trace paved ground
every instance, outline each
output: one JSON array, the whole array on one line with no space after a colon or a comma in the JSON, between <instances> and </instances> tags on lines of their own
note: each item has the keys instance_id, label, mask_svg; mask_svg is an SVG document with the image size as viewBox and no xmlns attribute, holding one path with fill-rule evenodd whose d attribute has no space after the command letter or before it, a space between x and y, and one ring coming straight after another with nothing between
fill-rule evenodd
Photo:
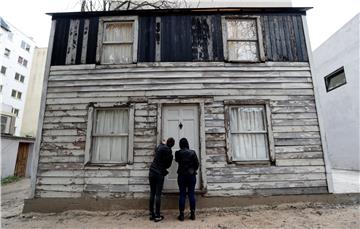
<instances>
[{"instance_id":1,"label":"paved ground","mask_svg":"<svg viewBox=\"0 0 360 229\"><path fill-rule=\"evenodd\" d=\"M29 180L22 180L18 182L3 186L1 205L2 209L1 218L1 228L95 228L204 228L313 228L341 228L360 229L360 205L332 205L307 203L293 204L285 204L277 206L261 206L237 208L211 209L198 210L196 221L187 220L183 222L176 221L177 212L168 210L164 212L165 220L158 223L150 222L147 216L147 212L143 210L131 211L96 212L76 211L69 211L57 214L21 214L21 211L23 203L22 199L28 195Z\"/></svg>"},{"instance_id":2,"label":"paved ground","mask_svg":"<svg viewBox=\"0 0 360 229\"><path fill-rule=\"evenodd\" d=\"M342 170L338 170L332 169L332 174L334 193L360 193L360 171Z\"/></svg>"}]
</instances>

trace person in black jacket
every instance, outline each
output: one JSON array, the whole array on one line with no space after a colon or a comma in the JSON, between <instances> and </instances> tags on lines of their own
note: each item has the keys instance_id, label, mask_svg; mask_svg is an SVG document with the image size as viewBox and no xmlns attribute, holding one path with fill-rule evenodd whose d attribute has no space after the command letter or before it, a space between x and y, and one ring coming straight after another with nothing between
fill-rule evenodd
<instances>
[{"instance_id":1,"label":"person in black jacket","mask_svg":"<svg viewBox=\"0 0 360 229\"><path fill-rule=\"evenodd\" d=\"M177 169L178 177L178 184L180 193L179 196L179 209L180 213L178 217L179 220L182 221L184 220L184 211L185 207L186 193L188 193L189 200L190 204L190 209L191 211L190 218L195 221L195 193L196 177L197 171L199 167L199 163L198 158L195 151L189 149L189 144L186 138L181 138L179 144L180 150L175 152L175 160L178 164L178 171Z\"/></svg>"},{"instance_id":2,"label":"person in black jacket","mask_svg":"<svg viewBox=\"0 0 360 229\"><path fill-rule=\"evenodd\" d=\"M164 178L168 173L167 169L171 166L173 158L172 152L171 148L175 145L175 141L172 137L166 140L166 144L162 143L155 149L155 156L153 161L150 167L149 175L150 191L150 201L149 205L150 215L150 220L154 220L156 222L160 221L164 218L161 214L160 216L161 195L163 187L164 182ZM154 201L156 206L154 211Z\"/></svg>"}]
</instances>

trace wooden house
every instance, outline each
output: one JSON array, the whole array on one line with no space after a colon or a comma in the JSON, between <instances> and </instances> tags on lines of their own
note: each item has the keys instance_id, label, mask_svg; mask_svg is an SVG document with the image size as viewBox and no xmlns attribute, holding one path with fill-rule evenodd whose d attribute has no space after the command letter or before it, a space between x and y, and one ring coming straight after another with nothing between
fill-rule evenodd
<instances>
[{"instance_id":1,"label":"wooden house","mask_svg":"<svg viewBox=\"0 0 360 229\"><path fill-rule=\"evenodd\" d=\"M306 8L218 8L213 9L181 9L61 13L53 13L46 72L34 169L36 174L32 182L33 198L139 198L149 196L148 170L154 154L154 147L164 138L173 137L178 141L182 136L189 139L191 148L195 149L201 162L196 190L204 196L232 196L328 193L322 146L308 54L308 39L306 29ZM177 192L175 161L166 179L164 192Z\"/></svg>"}]
</instances>

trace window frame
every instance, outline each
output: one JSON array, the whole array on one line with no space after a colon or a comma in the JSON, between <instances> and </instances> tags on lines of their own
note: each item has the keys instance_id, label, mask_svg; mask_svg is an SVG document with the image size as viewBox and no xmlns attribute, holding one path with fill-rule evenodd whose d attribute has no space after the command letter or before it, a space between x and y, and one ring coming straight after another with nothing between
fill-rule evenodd
<instances>
[{"instance_id":1,"label":"window frame","mask_svg":"<svg viewBox=\"0 0 360 229\"><path fill-rule=\"evenodd\" d=\"M324 78L326 92L329 92L346 84L347 84L345 71L344 66L341 67L332 72L326 76ZM345 81L343 83L331 88L329 88L330 80L340 74L343 73L344 75L344 79Z\"/></svg>"},{"instance_id":2,"label":"window frame","mask_svg":"<svg viewBox=\"0 0 360 229\"><path fill-rule=\"evenodd\" d=\"M0 72L2 75L6 75L7 67L2 65L0 71ZM3 69L5 69L4 71L3 73Z\"/></svg>"},{"instance_id":3,"label":"window frame","mask_svg":"<svg viewBox=\"0 0 360 229\"><path fill-rule=\"evenodd\" d=\"M270 100L228 100L224 101L225 109L225 121L226 143L227 163L244 164L265 164L270 165L271 163L275 163L275 157L274 140L271 121L271 117ZM264 106L265 115L266 119L267 139L267 145L269 160L235 160L233 154L231 140L230 114L230 110L232 107L249 106L258 106L260 105Z\"/></svg>"},{"instance_id":4,"label":"window frame","mask_svg":"<svg viewBox=\"0 0 360 229\"><path fill-rule=\"evenodd\" d=\"M139 27L138 16L123 16L119 17L103 17L99 19L98 39L98 43L96 57L96 61L98 64L105 65L120 65L133 64L137 63L138 37L138 29ZM104 25L107 23L115 23L117 22L124 22L124 23L128 22L132 22L133 24L133 39L132 58L132 62L128 63L118 63L114 64L110 63L103 63L102 61L103 45L104 29ZM122 44L120 43L115 43L118 44Z\"/></svg>"},{"instance_id":5,"label":"window frame","mask_svg":"<svg viewBox=\"0 0 360 229\"><path fill-rule=\"evenodd\" d=\"M133 164L133 160L134 154L133 150L134 126L134 105L130 104L131 105L123 104L125 105L103 106L96 104L90 104L88 108L87 130L86 135L85 151L84 166L120 166L118 165L124 166L129 164ZM91 158L92 156L93 136L94 128L96 120L96 110L109 110L111 109L124 109L128 110L129 117L128 138L128 143L127 162L116 162L112 163L110 162L92 162Z\"/></svg>"},{"instance_id":6,"label":"window frame","mask_svg":"<svg viewBox=\"0 0 360 229\"><path fill-rule=\"evenodd\" d=\"M4 51L4 56L8 58L10 58L11 50L7 48L5 48Z\"/></svg>"},{"instance_id":7,"label":"window frame","mask_svg":"<svg viewBox=\"0 0 360 229\"><path fill-rule=\"evenodd\" d=\"M239 63L254 63L265 62L265 54L264 50L263 39L261 23L260 16L250 16L246 15L238 16L234 15L228 16L222 16L221 18L222 28L223 44L224 60L228 62ZM229 56L228 45L227 46L228 40L228 35L226 22L230 19L231 20L237 19L238 20L247 20L252 19L256 21L257 33L257 42L258 60L253 61L251 60L229 60Z\"/></svg>"}]
</instances>

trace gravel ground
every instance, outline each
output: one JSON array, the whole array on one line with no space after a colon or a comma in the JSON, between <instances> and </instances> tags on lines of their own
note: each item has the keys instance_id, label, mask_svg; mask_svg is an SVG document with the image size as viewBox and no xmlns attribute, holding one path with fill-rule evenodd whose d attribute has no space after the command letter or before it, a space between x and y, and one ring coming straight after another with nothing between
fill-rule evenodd
<instances>
[{"instance_id":1,"label":"gravel ground","mask_svg":"<svg viewBox=\"0 0 360 229\"><path fill-rule=\"evenodd\" d=\"M1 224L2 228L147 228L219 228L223 229L228 228L348 228L360 229L360 205L335 205L306 203L288 204L284 204L276 206L259 206L235 208L222 208L202 209L197 212L197 218L194 222L187 218L184 222L180 222L176 219L177 215L177 211L173 210L165 210L163 213L165 217L163 221L156 223L149 221L147 211L142 210L100 212L76 211L69 211L61 213L42 214L34 213L21 214L21 210L23 205L23 200L28 194L29 180L25 179L9 185L2 186L1 213Z\"/></svg>"}]
</instances>

